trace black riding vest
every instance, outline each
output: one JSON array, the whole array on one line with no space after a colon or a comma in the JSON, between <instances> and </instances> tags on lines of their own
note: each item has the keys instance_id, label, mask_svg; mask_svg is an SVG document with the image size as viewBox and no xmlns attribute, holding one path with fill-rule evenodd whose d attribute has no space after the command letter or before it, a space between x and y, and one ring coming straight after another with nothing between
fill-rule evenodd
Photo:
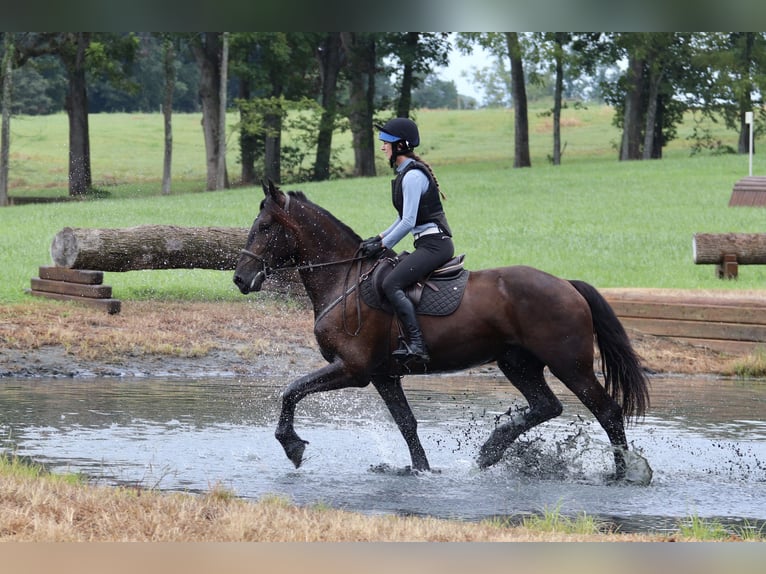
<instances>
[{"instance_id":1,"label":"black riding vest","mask_svg":"<svg viewBox=\"0 0 766 574\"><path fill-rule=\"evenodd\" d=\"M440 198L439 190L428 168L420 162L412 161L405 168L402 172L398 173L396 178L392 180L392 202L401 219L403 210L403 187L402 183L405 174L412 169L418 169L426 175L429 182L429 186L425 194L421 196L416 219L416 225L421 225L427 223L435 223L439 226L440 230L451 237L452 233L447 221Z\"/></svg>"}]
</instances>

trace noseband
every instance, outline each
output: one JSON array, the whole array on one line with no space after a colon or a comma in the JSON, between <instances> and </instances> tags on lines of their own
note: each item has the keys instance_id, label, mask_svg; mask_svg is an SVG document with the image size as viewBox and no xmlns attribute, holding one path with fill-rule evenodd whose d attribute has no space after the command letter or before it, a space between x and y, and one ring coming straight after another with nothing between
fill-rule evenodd
<instances>
[{"instance_id":1,"label":"noseband","mask_svg":"<svg viewBox=\"0 0 766 574\"><path fill-rule=\"evenodd\" d=\"M298 265L294 264L275 267L270 267L263 257L247 249L241 249L240 254L260 264L261 268L253 278L252 284L260 279L264 281L276 271L296 271L309 270L350 263L359 262L359 277L356 283L348 287L351 271L350 267L346 277L346 287L341 295L315 317L315 324L319 322L330 310L343 301L343 319L344 329L348 334L355 336L359 334L362 325L361 318L361 302L357 298L357 328L352 332L347 325L345 303L347 296L356 289L363 276L361 272L361 262L367 258L361 255L358 247L353 257L339 260L317 263L309 263ZM289 195L287 195L283 209L286 213L289 204Z\"/></svg>"}]
</instances>

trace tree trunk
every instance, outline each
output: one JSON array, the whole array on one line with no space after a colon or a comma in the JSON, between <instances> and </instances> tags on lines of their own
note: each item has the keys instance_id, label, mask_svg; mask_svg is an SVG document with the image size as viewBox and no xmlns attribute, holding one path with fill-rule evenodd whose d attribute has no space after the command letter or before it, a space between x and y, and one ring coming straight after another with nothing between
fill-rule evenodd
<instances>
[{"instance_id":1,"label":"tree trunk","mask_svg":"<svg viewBox=\"0 0 766 574\"><path fill-rule=\"evenodd\" d=\"M281 183L281 142L282 120L282 114L281 110L275 110L274 112L265 114L263 119L265 131L264 170L265 178L276 183Z\"/></svg>"},{"instance_id":2,"label":"tree trunk","mask_svg":"<svg viewBox=\"0 0 766 574\"><path fill-rule=\"evenodd\" d=\"M9 149L10 143L11 93L11 87L13 63L14 46L11 32L4 32L4 53L0 70L0 75L2 78L2 124L0 130L0 206L8 206L8 201Z\"/></svg>"},{"instance_id":3,"label":"tree trunk","mask_svg":"<svg viewBox=\"0 0 766 574\"><path fill-rule=\"evenodd\" d=\"M220 62L219 81L219 103L218 132L216 176L216 181L215 190L221 190L228 187L225 175L226 173L226 113L227 105L228 57L229 41L228 32L223 32Z\"/></svg>"},{"instance_id":4,"label":"tree trunk","mask_svg":"<svg viewBox=\"0 0 766 574\"><path fill-rule=\"evenodd\" d=\"M326 36L318 54L319 66L322 85L321 92L321 102L323 110L320 121L318 133L316 157L313 172L313 181L320 181L330 179L330 166L332 151L332 140L337 110L337 82L342 63L342 55L340 33L331 33Z\"/></svg>"},{"instance_id":5,"label":"tree trunk","mask_svg":"<svg viewBox=\"0 0 766 574\"><path fill-rule=\"evenodd\" d=\"M745 40L744 52L742 56L741 67L743 71L740 80L744 84L739 101L739 124L738 153L743 154L749 154L750 150L749 126L745 121L745 116L746 112L753 111L752 95L753 89L750 73L749 71L753 60L753 54L755 38L755 32L744 32Z\"/></svg>"},{"instance_id":6,"label":"tree trunk","mask_svg":"<svg viewBox=\"0 0 766 574\"><path fill-rule=\"evenodd\" d=\"M553 119L553 165L561 165L561 116L563 93L563 55L564 57L563 46L565 33L557 32L555 35L555 83L554 96Z\"/></svg>"},{"instance_id":7,"label":"tree trunk","mask_svg":"<svg viewBox=\"0 0 766 574\"><path fill-rule=\"evenodd\" d=\"M51 244L51 256L55 265L68 268L119 272L148 269L198 268L224 270L234 269L240 256L240 250L245 247L249 229L218 227L184 227L165 225L143 225L135 227L112 229L76 228L66 227L57 233Z\"/></svg>"},{"instance_id":8,"label":"tree trunk","mask_svg":"<svg viewBox=\"0 0 766 574\"><path fill-rule=\"evenodd\" d=\"M340 32L344 47L349 56L348 60L351 89L349 99L349 116L355 159L353 176L357 177L376 176L372 122L373 112L370 91L372 85L374 94L375 44L373 36L362 33Z\"/></svg>"},{"instance_id":9,"label":"tree trunk","mask_svg":"<svg viewBox=\"0 0 766 574\"><path fill-rule=\"evenodd\" d=\"M240 77L239 82L238 99L244 103L239 105L240 121L239 140L241 163L241 183L244 185L251 185L256 183L256 178L255 161L257 156L257 152L259 137L253 134L250 126L253 121L253 115L252 108L249 104L251 97L251 87L248 79Z\"/></svg>"},{"instance_id":10,"label":"tree trunk","mask_svg":"<svg viewBox=\"0 0 766 574\"><path fill-rule=\"evenodd\" d=\"M647 160L655 157L654 145L656 141L656 131L661 128L657 121L658 116L659 96L659 90L661 81L664 74L664 66L656 70L654 65L650 65L649 92L644 128L644 142L642 154L642 159Z\"/></svg>"},{"instance_id":11,"label":"tree trunk","mask_svg":"<svg viewBox=\"0 0 766 574\"><path fill-rule=\"evenodd\" d=\"M414 80L414 68L413 64L417 50L420 32L406 32L405 45L403 57L403 69L400 95L397 106L397 117L409 117L411 108L413 82Z\"/></svg>"},{"instance_id":12,"label":"tree trunk","mask_svg":"<svg viewBox=\"0 0 766 574\"><path fill-rule=\"evenodd\" d=\"M641 99L643 84L643 75L644 61L640 58L630 55L627 73L628 80L626 88L623 125L623 135L620 153L620 160L631 160L640 159L641 135L641 121L642 112Z\"/></svg>"},{"instance_id":13,"label":"tree trunk","mask_svg":"<svg viewBox=\"0 0 766 574\"><path fill-rule=\"evenodd\" d=\"M162 195L168 195L171 193L172 173L172 154L173 146L172 123L172 109L175 84L175 66L174 68L175 57L173 43L170 38L166 37L163 41L165 85L164 88L164 96L162 109L164 122L164 143L163 166Z\"/></svg>"},{"instance_id":14,"label":"tree trunk","mask_svg":"<svg viewBox=\"0 0 766 574\"><path fill-rule=\"evenodd\" d=\"M739 264L766 264L766 234L748 233L728 233L722 234L698 233L693 236L693 259L695 264L718 264L722 263L724 255L735 255Z\"/></svg>"},{"instance_id":15,"label":"tree trunk","mask_svg":"<svg viewBox=\"0 0 766 574\"><path fill-rule=\"evenodd\" d=\"M197 41L191 43L200 71L199 93L202 106L202 124L206 153L207 177L206 189L211 190L216 189L218 179L219 157L220 103L221 69L220 65L221 49L221 33L211 32L206 32L201 34ZM224 185L228 187L228 180L224 172Z\"/></svg>"},{"instance_id":16,"label":"tree trunk","mask_svg":"<svg viewBox=\"0 0 766 574\"><path fill-rule=\"evenodd\" d=\"M67 62L68 88L65 105L69 122L69 196L82 196L92 189L92 180L89 141L88 108L85 60L87 50L90 44L90 33L79 32L75 34L76 50L74 57Z\"/></svg>"},{"instance_id":17,"label":"tree trunk","mask_svg":"<svg viewBox=\"0 0 766 574\"><path fill-rule=\"evenodd\" d=\"M529 146L528 110L521 49L517 32L506 32L505 36L511 63L511 87L514 111L514 120L515 124L514 135L514 167L531 167L531 160Z\"/></svg>"}]
</instances>

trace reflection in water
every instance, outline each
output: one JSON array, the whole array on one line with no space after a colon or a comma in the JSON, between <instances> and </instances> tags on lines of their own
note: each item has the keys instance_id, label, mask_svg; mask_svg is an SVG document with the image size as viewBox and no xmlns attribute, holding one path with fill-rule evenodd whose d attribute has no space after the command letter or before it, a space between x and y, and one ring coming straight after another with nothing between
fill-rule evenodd
<instances>
[{"instance_id":1,"label":"reflection in water","mask_svg":"<svg viewBox=\"0 0 766 574\"><path fill-rule=\"evenodd\" d=\"M503 379L487 373L464 376L412 378L404 381L432 466L440 472L409 475L396 471L410 463L406 447L377 393L370 389L340 391L307 398L299 405L295 428L310 442L303 467L294 469L273 437L279 406L279 392L286 382L275 378L258 380L0 380L0 436L3 446L62 470L82 472L105 484L127 483L173 490L204 491L219 483L248 498L282 493L300 504L319 502L363 512L418 514L474 520L494 516L517 516L556 507L568 515L584 511L619 523L622 530L671 528L687 516L756 522L766 519L766 388L765 384L717 380L653 379L650 415L627 429L632 450L648 459L655 473L650 487L606 484L614 465L605 433L579 402L557 382L551 384L565 406L564 415L525 434L497 466L479 472L473 459L499 417L524 400Z\"/></svg>"}]
</instances>

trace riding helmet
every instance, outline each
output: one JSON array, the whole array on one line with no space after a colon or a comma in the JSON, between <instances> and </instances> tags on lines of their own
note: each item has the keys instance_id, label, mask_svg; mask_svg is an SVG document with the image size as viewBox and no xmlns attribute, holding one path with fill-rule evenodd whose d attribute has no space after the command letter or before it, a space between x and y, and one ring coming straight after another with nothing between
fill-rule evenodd
<instances>
[{"instance_id":1,"label":"riding helmet","mask_svg":"<svg viewBox=\"0 0 766 574\"><path fill-rule=\"evenodd\" d=\"M383 141L393 143L403 141L405 147L410 150L418 146L420 142L419 137L419 131L417 125L411 120L407 118L394 118L381 125L375 125L376 129L380 130L379 139Z\"/></svg>"}]
</instances>

